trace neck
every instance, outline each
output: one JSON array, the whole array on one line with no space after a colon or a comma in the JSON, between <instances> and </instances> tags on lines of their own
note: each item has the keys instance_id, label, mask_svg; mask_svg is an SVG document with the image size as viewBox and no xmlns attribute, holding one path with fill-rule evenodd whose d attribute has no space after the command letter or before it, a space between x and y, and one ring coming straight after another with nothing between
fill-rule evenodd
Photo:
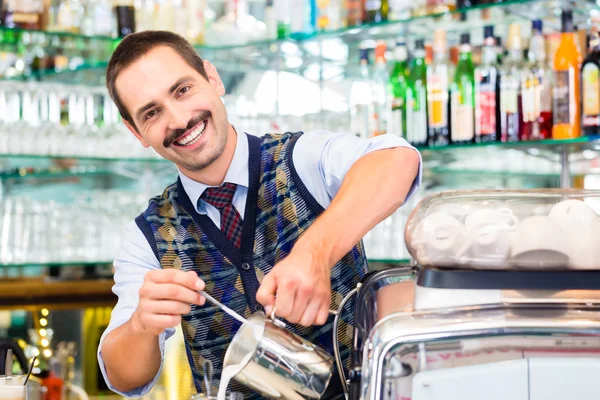
<instances>
[{"instance_id":1,"label":"neck","mask_svg":"<svg viewBox=\"0 0 600 400\"><path fill-rule=\"evenodd\" d=\"M239 138L235 130L231 124L228 124L227 142L224 150L220 157L207 167L199 171L190 171L180 167L181 172L189 178L200 183L211 186L218 186L222 184L224 180L234 155L236 146L237 140L244 140L243 136Z\"/></svg>"}]
</instances>

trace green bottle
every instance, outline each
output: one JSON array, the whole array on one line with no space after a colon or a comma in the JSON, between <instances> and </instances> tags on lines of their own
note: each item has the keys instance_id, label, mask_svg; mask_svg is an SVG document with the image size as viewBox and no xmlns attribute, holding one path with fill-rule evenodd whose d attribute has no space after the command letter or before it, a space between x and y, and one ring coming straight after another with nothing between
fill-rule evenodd
<instances>
[{"instance_id":1,"label":"green bottle","mask_svg":"<svg viewBox=\"0 0 600 400\"><path fill-rule=\"evenodd\" d=\"M452 143L473 143L474 139L474 114L475 94L474 65L472 59L469 34L462 34L460 38L460 51L459 60L456 67L454 81L451 88L451 139Z\"/></svg>"},{"instance_id":2,"label":"green bottle","mask_svg":"<svg viewBox=\"0 0 600 400\"><path fill-rule=\"evenodd\" d=\"M394 64L388 85L390 94L392 98L392 109L391 118L389 123L388 132L394 134L404 137L406 140L406 95L409 73L407 58L407 51L406 44L403 40L399 40L394 51Z\"/></svg>"},{"instance_id":3,"label":"green bottle","mask_svg":"<svg viewBox=\"0 0 600 400\"><path fill-rule=\"evenodd\" d=\"M413 146L428 146L428 140L427 101L427 68L425 58L424 40L416 40L414 56L411 64L407 91L406 114L407 112L406 123L406 133L407 139Z\"/></svg>"}]
</instances>

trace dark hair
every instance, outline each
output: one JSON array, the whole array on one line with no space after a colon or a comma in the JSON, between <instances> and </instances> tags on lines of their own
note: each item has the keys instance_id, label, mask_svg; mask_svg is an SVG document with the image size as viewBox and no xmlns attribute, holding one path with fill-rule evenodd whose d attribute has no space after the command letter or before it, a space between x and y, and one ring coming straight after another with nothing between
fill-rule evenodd
<instances>
[{"instance_id":1,"label":"dark hair","mask_svg":"<svg viewBox=\"0 0 600 400\"><path fill-rule=\"evenodd\" d=\"M158 46L168 46L174 50L192 67L205 78L208 79L204 66L203 61L190 43L181 36L171 32L165 31L144 31L127 35L119 44L112 55L107 67L106 76L106 83L109 94L116 105L123 119L130 123L133 127L137 129L132 117L119 98L116 88L115 83L119 73L134 62Z\"/></svg>"}]
</instances>

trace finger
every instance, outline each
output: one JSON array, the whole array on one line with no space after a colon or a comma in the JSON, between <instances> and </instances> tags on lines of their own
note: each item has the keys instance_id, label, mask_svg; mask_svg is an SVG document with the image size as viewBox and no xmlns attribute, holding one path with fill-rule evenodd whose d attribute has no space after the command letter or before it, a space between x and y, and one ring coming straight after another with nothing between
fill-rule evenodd
<instances>
[{"instance_id":1,"label":"finger","mask_svg":"<svg viewBox=\"0 0 600 400\"><path fill-rule=\"evenodd\" d=\"M191 306L190 303L185 303L177 301L167 300L151 300L147 302L144 308L147 312L154 314L175 315L182 315L189 314L191 310Z\"/></svg>"},{"instance_id":2,"label":"finger","mask_svg":"<svg viewBox=\"0 0 600 400\"><path fill-rule=\"evenodd\" d=\"M288 321L292 314L297 287L296 282L292 280L288 280L282 285L277 286L276 301L276 314L281 317L287 319Z\"/></svg>"},{"instance_id":3,"label":"finger","mask_svg":"<svg viewBox=\"0 0 600 400\"><path fill-rule=\"evenodd\" d=\"M143 319L143 325L148 329L156 329L163 330L167 328L171 328L176 326L181 323L181 315L154 314L147 314Z\"/></svg>"},{"instance_id":4,"label":"finger","mask_svg":"<svg viewBox=\"0 0 600 400\"><path fill-rule=\"evenodd\" d=\"M275 304L275 296L277 289L277 283L275 274L269 272L263 279L258 291L256 295L256 300L265 307L265 311L269 314L272 308Z\"/></svg>"},{"instance_id":5,"label":"finger","mask_svg":"<svg viewBox=\"0 0 600 400\"><path fill-rule=\"evenodd\" d=\"M153 284L142 288L141 292L145 290L145 293L139 295L154 300L172 300L190 304L204 304L204 299L197 291L188 289L188 288L177 284L169 283L162 284Z\"/></svg>"},{"instance_id":6,"label":"finger","mask_svg":"<svg viewBox=\"0 0 600 400\"><path fill-rule=\"evenodd\" d=\"M313 294L313 285L306 283L302 283L297 286L293 307L290 315L288 321L292 323L299 323L307 307L311 301L315 301L319 302L318 299L311 299L311 295Z\"/></svg>"},{"instance_id":7,"label":"finger","mask_svg":"<svg viewBox=\"0 0 600 400\"><path fill-rule=\"evenodd\" d=\"M205 286L203 281L200 279L195 271L184 271L170 268L164 269L152 270L146 274L145 279L158 284L167 283L174 283L188 288L191 290L203 290Z\"/></svg>"},{"instance_id":8,"label":"finger","mask_svg":"<svg viewBox=\"0 0 600 400\"><path fill-rule=\"evenodd\" d=\"M317 314L317 316L314 322L314 325L320 325L318 326L324 325L329 317L329 303L322 303Z\"/></svg>"},{"instance_id":9,"label":"finger","mask_svg":"<svg viewBox=\"0 0 600 400\"><path fill-rule=\"evenodd\" d=\"M320 309L320 302L312 300L306 308L300 320L299 324L303 326L308 327L313 325L316 319L318 313Z\"/></svg>"}]
</instances>

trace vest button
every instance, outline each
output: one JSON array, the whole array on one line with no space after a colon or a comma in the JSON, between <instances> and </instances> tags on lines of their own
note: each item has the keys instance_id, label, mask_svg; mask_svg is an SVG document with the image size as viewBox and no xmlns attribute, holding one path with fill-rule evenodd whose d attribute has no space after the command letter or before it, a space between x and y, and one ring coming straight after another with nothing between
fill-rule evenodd
<instances>
[{"instance_id":1,"label":"vest button","mask_svg":"<svg viewBox=\"0 0 600 400\"><path fill-rule=\"evenodd\" d=\"M243 263L242 265L242 269L245 271L249 271L251 267L249 263Z\"/></svg>"},{"instance_id":2,"label":"vest button","mask_svg":"<svg viewBox=\"0 0 600 400\"><path fill-rule=\"evenodd\" d=\"M261 311L261 307L258 303L254 308L256 312Z\"/></svg>"}]
</instances>

